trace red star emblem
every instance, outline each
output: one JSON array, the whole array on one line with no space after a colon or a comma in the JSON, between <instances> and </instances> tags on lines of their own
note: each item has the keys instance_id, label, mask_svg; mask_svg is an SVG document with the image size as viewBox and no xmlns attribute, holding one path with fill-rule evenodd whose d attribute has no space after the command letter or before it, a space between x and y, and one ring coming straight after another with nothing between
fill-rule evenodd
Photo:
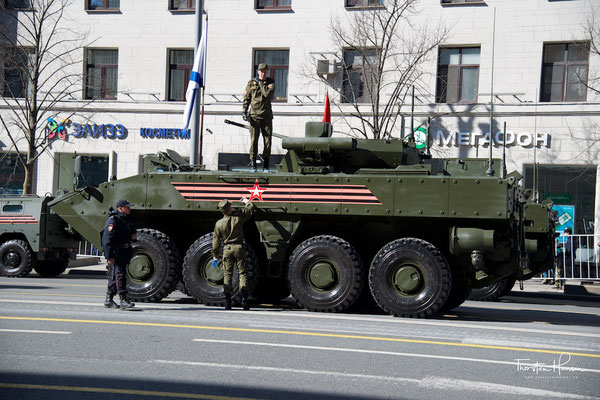
<instances>
[{"instance_id":1,"label":"red star emblem","mask_svg":"<svg viewBox=\"0 0 600 400\"><path fill-rule=\"evenodd\" d=\"M257 178L254 185L254 187L250 188L246 188L246 190L247 190L251 193L250 200L251 201L256 198L258 198L262 203L263 201L262 196L262 192L266 191L266 189L260 188Z\"/></svg>"}]
</instances>

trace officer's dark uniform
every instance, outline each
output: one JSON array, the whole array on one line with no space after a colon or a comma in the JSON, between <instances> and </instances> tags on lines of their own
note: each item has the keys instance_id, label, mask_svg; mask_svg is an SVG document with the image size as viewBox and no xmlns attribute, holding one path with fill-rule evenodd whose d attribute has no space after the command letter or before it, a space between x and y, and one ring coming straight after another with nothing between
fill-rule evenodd
<instances>
[{"instance_id":1,"label":"officer's dark uniform","mask_svg":"<svg viewBox=\"0 0 600 400\"><path fill-rule=\"evenodd\" d=\"M273 79L269 77L265 77L264 81L256 78L250 80L245 88L243 102L243 115L250 123L249 129L251 138L250 151L249 150L253 170L256 170L256 160L258 149L258 137L262 131L264 146L263 150L264 170L268 170L271 151L272 124L273 116L271 102L275 89L275 83ZM258 65L258 70L267 70L268 66L262 63Z\"/></svg>"},{"instance_id":2,"label":"officer's dark uniform","mask_svg":"<svg viewBox=\"0 0 600 400\"><path fill-rule=\"evenodd\" d=\"M110 213L105 225L102 236L102 245L106 260L114 259L114 264L108 263L108 284L107 297L105 302L105 306L111 308L118 308L119 306L112 300L115 294L119 294L121 300L120 304L121 308L130 308L134 305L127 299L126 272L126 268L132 258L133 252L131 245L133 235L135 235L136 231L128 216L118 210L110 211ZM116 208L132 206L125 200L119 200Z\"/></svg>"}]
</instances>

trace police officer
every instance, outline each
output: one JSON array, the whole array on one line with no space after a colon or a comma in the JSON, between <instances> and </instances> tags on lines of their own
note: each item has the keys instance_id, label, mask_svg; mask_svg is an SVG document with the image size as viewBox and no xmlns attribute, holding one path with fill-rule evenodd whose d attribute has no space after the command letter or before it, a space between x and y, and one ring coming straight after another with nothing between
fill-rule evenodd
<instances>
[{"instance_id":1,"label":"police officer","mask_svg":"<svg viewBox=\"0 0 600 400\"><path fill-rule=\"evenodd\" d=\"M213 260L213 264L216 265L219 253L223 244L224 291L226 299L225 309L230 311L232 304L232 281L234 265L237 266L242 299L242 305L244 310L249 310L247 283L247 260L244 242L243 224L251 217L255 209L254 205L246 198L240 199L246 206L242 209L234 211L229 201L224 199L218 203L218 208L223 212L223 217L215 224L212 248Z\"/></svg>"},{"instance_id":2,"label":"police officer","mask_svg":"<svg viewBox=\"0 0 600 400\"><path fill-rule=\"evenodd\" d=\"M117 209L110 212L102 234L102 246L107 259L108 275L108 287L106 299L104 303L105 307L112 308L130 309L135 306L127 298L126 275L126 268L132 257L133 253L131 242L137 239L135 228L129 218L132 204L125 200L119 200L116 204ZM118 293L120 297L120 305L117 305L113 300L114 295Z\"/></svg>"},{"instance_id":3,"label":"police officer","mask_svg":"<svg viewBox=\"0 0 600 400\"><path fill-rule=\"evenodd\" d=\"M257 166L256 160L258 149L258 136L262 132L264 146L263 151L263 170L268 172L269 166L269 160L271 152L272 122L273 116L271 102L275 90L274 79L267 77L268 65L265 63L258 64L257 77L250 80L247 85L244 92L243 107L243 119L251 124L249 129L251 138L250 151L249 151L252 164L252 172L256 172Z\"/></svg>"}]
</instances>

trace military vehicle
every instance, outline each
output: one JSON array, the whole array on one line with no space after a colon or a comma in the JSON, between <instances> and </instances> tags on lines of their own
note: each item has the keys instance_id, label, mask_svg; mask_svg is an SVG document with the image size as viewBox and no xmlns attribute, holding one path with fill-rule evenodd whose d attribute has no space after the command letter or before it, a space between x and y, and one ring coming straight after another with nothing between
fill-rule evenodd
<instances>
[{"instance_id":1,"label":"military vehicle","mask_svg":"<svg viewBox=\"0 0 600 400\"><path fill-rule=\"evenodd\" d=\"M74 191L51 202L50 207L86 239L100 248L101 232L111 206L122 197L135 204L131 216L138 228L138 240L134 245L134 256L128 267L129 291L132 298L139 301L159 301L170 293L182 278L188 292L199 302L214 305L223 304L222 271L211 264L212 232L216 221L222 216L215 206L222 199L235 201L247 196L259 209L245 226L250 268L250 282L255 298L274 300L292 295L298 304L312 311L333 312L343 311L371 296L383 310L396 316L424 317L453 308L464 302L472 288L481 288L508 277L525 279L548 267L554 244L554 229L548 217L548 203L527 207L527 194L519 183L521 176L517 171L500 177L501 160L463 159L435 159L425 150L418 149L412 136L404 140L378 140L331 137L331 124L310 121L306 126L305 137L282 138L282 147L288 151L274 173L256 172L211 171L189 165L174 151L161 152L150 159L157 170ZM234 280L234 299L239 297L238 285Z\"/></svg>"},{"instance_id":2,"label":"military vehicle","mask_svg":"<svg viewBox=\"0 0 600 400\"><path fill-rule=\"evenodd\" d=\"M77 253L78 241L78 235L69 228L65 221L49 209L48 205L53 197L23 196L0 196L0 275L10 277L20 277L28 275L33 268L40 276L55 276L64 272L70 259L74 259Z\"/></svg>"}]
</instances>

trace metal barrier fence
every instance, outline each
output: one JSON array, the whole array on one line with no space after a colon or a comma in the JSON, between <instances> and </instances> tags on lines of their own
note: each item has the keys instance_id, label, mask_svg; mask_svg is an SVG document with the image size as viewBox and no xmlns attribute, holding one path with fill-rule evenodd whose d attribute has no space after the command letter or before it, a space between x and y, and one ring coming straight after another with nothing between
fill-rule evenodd
<instances>
[{"instance_id":1,"label":"metal barrier fence","mask_svg":"<svg viewBox=\"0 0 600 400\"><path fill-rule=\"evenodd\" d=\"M587 280L600 281L600 236L591 234L581 234L567 235L561 234L556 240L556 255L554 268L543 274L542 278L550 279L575 280Z\"/></svg>"},{"instance_id":2,"label":"metal barrier fence","mask_svg":"<svg viewBox=\"0 0 600 400\"><path fill-rule=\"evenodd\" d=\"M99 256L97 257L103 256L103 252L96 247L94 245L87 241L81 241L79 242L78 251L78 256Z\"/></svg>"}]
</instances>

